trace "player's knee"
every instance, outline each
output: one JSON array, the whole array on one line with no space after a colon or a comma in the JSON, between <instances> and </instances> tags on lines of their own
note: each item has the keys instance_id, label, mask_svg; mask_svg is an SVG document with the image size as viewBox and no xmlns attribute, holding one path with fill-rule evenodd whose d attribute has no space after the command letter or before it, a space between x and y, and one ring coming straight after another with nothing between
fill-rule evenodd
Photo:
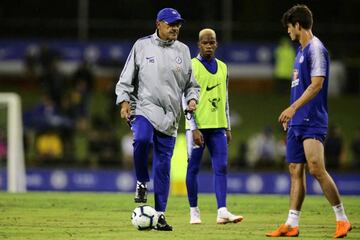
<instances>
[{"instance_id":1,"label":"player's knee","mask_svg":"<svg viewBox=\"0 0 360 240\"><path fill-rule=\"evenodd\" d=\"M187 173L193 175L197 175L199 171L199 167L195 166L188 166Z\"/></svg>"},{"instance_id":2,"label":"player's knee","mask_svg":"<svg viewBox=\"0 0 360 240\"><path fill-rule=\"evenodd\" d=\"M170 168L170 162L165 159L160 159L160 158L155 162L153 163L154 165L155 174L159 176L161 176L165 177L169 176Z\"/></svg>"},{"instance_id":3,"label":"player's knee","mask_svg":"<svg viewBox=\"0 0 360 240\"><path fill-rule=\"evenodd\" d=\"M320 167L315 165L314 167L314 165L311 167L309 167L309 172L312 176L318 180L325 176L326 174L326 173L325 169L324 169Z\"/></svg>"},{"instance_id":4,"label":"player's knee","mask_svg":"<svg viewBox=\"0 0 360 240\"><path fill-rule=\"evenodd\" d=\"M135 138L134 139L134 143L137 144L142 144L140 145L147 144L151 144L152 140L151 136L143 135L144 136L139 136Z\"/></svg>"},{"instance_id":5,"label":"player's knee","mask_svg":"<svg viewBox=\"0 0 360 240\"><path fill-rule=\"evenodd\" d=\"M226 175L227 173L227 165L225 164L219 164L215 170L215 173L218 175Z\"/></svg>"},{"instance_id":6,"label":"player's knee","mask_svg":"<svg viewBox=\"0 0 360 240\"><path fill-rule=\"evenodd\" d=\"M297 165L296 163L290 163L289 165L289 169L290 175L298 175L300 171L299 171L300 169Z\"/></svg>"},{"instance_id":7,"label":"player's knee","mask_svg":"<svg viewBox=\"0 0 360 240\"><path fill-rule=\"evenodd\" d=\"M296 164L292 163L290 163L289 166L289 170L290 174L294 174L295 173L297 169Z\"/></svg>"},{"instance_id":8,"label":"player's knee","mask_svg":"<svg viewBox=\"0 0 360 240\"><path fill-rule=\"evenodd\" d=\"M319 181L323 179L325 175L322 173L318 171L310 171L310 173L315 179Z\"/></svg>"},{"instance_id":9,"label":"player's knee","mask_svg":"<svg viewBox=\"0 0 360 240\"><path fill-rule=\"evenodd\" d=\"M299 164L292 163L290 164L289 165L289 170L291 178L293 178L293 179L302 177L303 173L303 168L300 167Z\"/></svg>"}]
</instances>

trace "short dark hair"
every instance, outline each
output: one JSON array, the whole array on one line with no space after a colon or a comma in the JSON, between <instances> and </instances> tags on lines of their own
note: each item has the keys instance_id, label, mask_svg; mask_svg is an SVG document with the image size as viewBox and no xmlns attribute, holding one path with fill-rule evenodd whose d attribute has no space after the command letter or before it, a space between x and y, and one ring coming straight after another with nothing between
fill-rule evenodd
<instances>
[{"instance_id":1,"label":"short dark hair","mask_svg":"<svg viewBox=\"0 0 360 240\"><path fill-rule=\"evenodd\" d=\"M293 25L294 27L297 22L298 22L301 27L308 30L312 28L313 22L313 16L311 10L305 5L299 4L294 6L284 13L281 21L282 21L283 26L286 27L289 23Z\"/></svg>"}]
</instances>

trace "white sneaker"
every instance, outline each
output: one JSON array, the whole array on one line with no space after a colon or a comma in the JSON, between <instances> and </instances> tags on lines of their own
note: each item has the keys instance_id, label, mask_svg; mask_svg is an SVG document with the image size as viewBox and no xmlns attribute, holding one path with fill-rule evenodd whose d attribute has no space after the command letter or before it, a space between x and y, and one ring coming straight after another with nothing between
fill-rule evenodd
<instances>
[{"instance_id":1,"label":"white sneaker","mask_svg":"<svg viewBox=\"0 0 360 240\"><path fill-rule=\"evenodd\" d=\"M200 209L197 207L190 207L190 224L201 224L200 213Z\"/></svg>"},{"instance_id":2,"label":"white sneaker","mask_svg":"<svg viewBox=\"0 0 360 240\"><path fill-rule=\"evenodd\" d=\"M223 208L218 209L217 222L217 224L237 223L241 222L243 220L243 216L237 215L230 213L225 207Z\"/></svg>"}]
</instances>

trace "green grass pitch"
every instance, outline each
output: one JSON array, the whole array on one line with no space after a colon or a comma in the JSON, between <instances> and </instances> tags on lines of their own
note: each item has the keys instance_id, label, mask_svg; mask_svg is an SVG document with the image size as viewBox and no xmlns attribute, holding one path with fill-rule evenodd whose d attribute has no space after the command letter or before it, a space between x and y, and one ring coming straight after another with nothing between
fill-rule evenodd
<instances>
[{"instance_id":1,"label":"green grass pitch","mask_svg":"<svg viewBox=\"0 0 360 240\"><path fill-rule=\"evenodd\" d=\"M199 203L203 224L199 225L189 225L189 210L186 196L170 196L166 216L168 221L174 228L174 232L138 231L132 226L130 220L131 214L136 205L133 201L133 194L89 193L60 193L34 192L23 194L12 194L0 192L0 239L32 239L36 240L75 239L117 239L121 240L134 239L174 240L179 239L210 240L253 239L266 239L264 234L268 231L274 229L286 220L288 209L288 196L266 195L229 195L227 200L228 204L228 209L234 213L244 215L244 221L238 224L216 225L216 202L213 194L203 194L199 196ZM300 239L331 239L335 230L335 219L333 211L323 196L307 196L304 203L300 224ZM360 239L360 197L354 196L346 196L342 198L346 208L347 214L353 225L353 230L348 235L348 239ZM153 205L153 194L149 195L149 205Z\"/></svg>"}]
</instances>

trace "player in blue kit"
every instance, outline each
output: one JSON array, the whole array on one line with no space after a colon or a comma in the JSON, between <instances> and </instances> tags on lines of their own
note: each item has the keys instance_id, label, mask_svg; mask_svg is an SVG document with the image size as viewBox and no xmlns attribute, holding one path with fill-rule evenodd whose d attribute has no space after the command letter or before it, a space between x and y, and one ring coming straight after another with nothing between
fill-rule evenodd
<instances>
[{"instance_id":1,"label":"player in blue kit","mask_svg":"<svg viewBox=\"0 0 360 240\"><path fill-rule=\"evenodd\" d=\"M324 160L324 148L323 143L327 134L328 120L327 97L329 73L329 59L328 52L321 41L311 32L313 22L312 13L308 7L304 5L296 5L291 8L283 15L282 22L287 29L290 38L294 41L298 41L301 45L298 50L294 65L293 75L291 83L291 91L290 106L281 113L278 119L287 133L287 148L286 157L289 164L289 168L291 179L290 202L290 208L287 221L276 230L267 234L268 237L295 237L299 235L299 220L301 208L305 197L306 186L305 185L305 165L307 164L309 171L319 183L325 196L333 208L336 218L336 231L334 237L339 238L345 237L352 227L345 213L336 184L326 170Z\"/></svg>"}]
</instances>

